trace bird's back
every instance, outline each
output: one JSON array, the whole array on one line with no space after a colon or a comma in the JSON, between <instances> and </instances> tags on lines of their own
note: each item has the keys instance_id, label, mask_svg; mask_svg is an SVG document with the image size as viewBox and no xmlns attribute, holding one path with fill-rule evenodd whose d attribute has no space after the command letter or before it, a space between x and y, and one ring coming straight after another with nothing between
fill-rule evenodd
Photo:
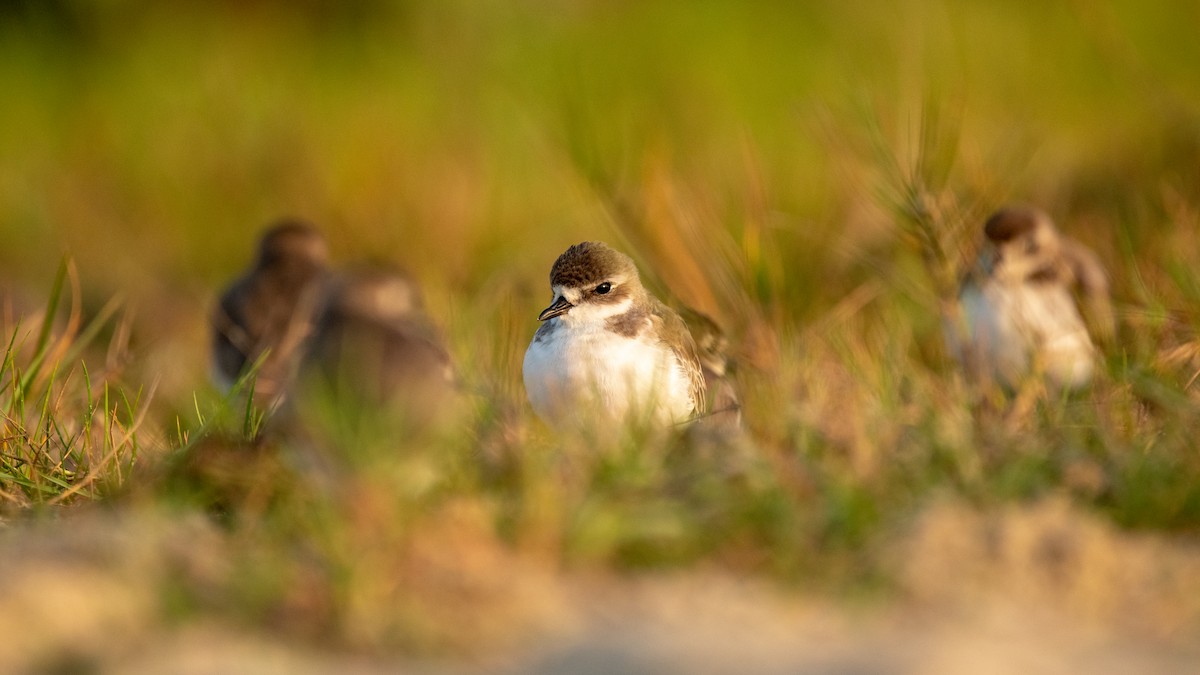
<instances>
[{"instance_id":1,"label":"bird's back","mask_svg":"<svg viewBox=\"0 0 1200 675\"><path fill-rule=\"evenodd\" d=\"M361 302L364 297L373 297L380 288L391 286L391 281L377 275L366 277L344 279L331 292L331 296L317 323L303 364L304 376L311 383L317 382L344 404L393 407L411 419L436 416L458 393L450 356L439 333L417 307L394 313L392 303Z\"/></svg>"}]
</instances>

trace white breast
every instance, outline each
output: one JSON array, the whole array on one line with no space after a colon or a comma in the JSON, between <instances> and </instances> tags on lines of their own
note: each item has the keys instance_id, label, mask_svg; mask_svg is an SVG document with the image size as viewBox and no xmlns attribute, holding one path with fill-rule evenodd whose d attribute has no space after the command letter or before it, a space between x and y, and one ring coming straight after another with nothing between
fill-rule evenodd
<instances>
[{"instance_id":1,"label":"white breast","mask_svg":"<svg viewBox=\"0 0 1200 675\"><path fill-rule=\"evenodd\" d=\"M1094 368L1095 350L1083 320L1067 288L1055 285L1018 284L1008 285L989 280L981 286L967 285L960 295L971 356L977 359L1001 381L1012 385L1032 369L1040 370L1054 383L1067 387L1081 387L1090 380ZM956 340L951 337L951 348L957 347Z\"/></svg>"},{"instance_id":2,"label":"white breast","mask_svg":"<svg viewBox=\"0 0 1200 675\"><path fill-rule=\"evenodd\" d=\"M523 378L529 399L536 413L551 426L562 427L589 420L623 422L638 421L663 425L687 420L693 412L689 379L673 353L660 343L641 338L627 338L605 330L602 325L589 324L559 325L547 336L530 344L524 359Z\"/></svg>"}]
</instances>

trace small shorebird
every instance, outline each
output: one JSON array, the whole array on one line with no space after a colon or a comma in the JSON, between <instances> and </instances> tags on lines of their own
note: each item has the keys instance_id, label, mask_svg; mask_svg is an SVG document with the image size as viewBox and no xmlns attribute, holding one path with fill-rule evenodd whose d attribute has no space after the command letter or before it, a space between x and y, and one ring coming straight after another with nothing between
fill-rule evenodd
<instances>
[{"instance_id":1,"label":"small shorebird","mask_svg":"<svg viewBox=\"0 0 1200 675\"><path fill-rule=\"evenodd\" d=\"M307 223L287 219L268 229L261 238L256 259L248 272L232 284L222 295L212 318L213 376L218 385L227 390L244 375L250 367L261 359L262 363L255 377L254 397L262 406L271 407L279 401L294 372L314 321L316 311L321 302L327 277L328 249L323 235Z\"/></svg>"},{"instance_id":2,"label":"small shorebird","mask_svg":"<svg viewBox=\"0 0 1200 675\"><path fill-rule=\"evenodd\" d=\"M457 391L451 360L440 335L424 313L420 289L414 280L396 270L370 269L342 274L330 284L327 299L321 311L302 367L304 376L318 375L332 393L366 404L400 402L413 420L437 416Z\"/></svg>"},{"instance_id":3,"label":"small shorebird","mask_svg":"<svg viewBox=\"0 0 1200 675\"><path fill-rule=\"evenodd\" d=\"M705 409L705 381L695 343L681 317L650 294L641 283L636 267L629 257L600 242L585 242L569 247L554 263L549 277L554 300L538 317L542 322L526 352L522 371L527 394L536 413L550 425L561 428L589 420L604 422L636 422L668 425L686 421Z\"/></svg>"},{"instance_id":4,"label":"small shorebird","mask_svg":"<svg viewBox=\"0 0 1200 675\"><path fill-rule=\"evenodd\" d=\"M1106 333L1112 329L1107 277L1095 254L1077 242L1060 235L1048 215L1034 207L1017 206L1000 209L985 222L985 241L975 265L965 276L959 291L962 326L947 326L951 350L974 377L990 378L1012 388L1029 373L1044 374L1052 384L1066 388L1079 388L1090 382L1098 354L1071 291L1076 285L1096 310L1096 319Z\"/></svg>"}]
</instances>

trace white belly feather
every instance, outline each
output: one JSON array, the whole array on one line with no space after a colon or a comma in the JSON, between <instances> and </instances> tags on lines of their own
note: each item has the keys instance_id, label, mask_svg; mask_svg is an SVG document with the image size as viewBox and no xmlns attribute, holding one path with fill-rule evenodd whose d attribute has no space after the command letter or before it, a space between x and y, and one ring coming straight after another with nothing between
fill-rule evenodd
<instances>
[{"instance_id":1,"label":"white belly feather","mask_svg":"<svg viewBox=\"0 0 1200 675\"><path fill-rule=\"evenodd\" d=\"M687 420L693 412L689 380L672 352L662 344L642 337L627 338L608 331L603 326L585 325L561 326L530 344L524 359L523 377L529 399L536 413L551 426L563 427L587 420L668 424Z\"/></svg>"},{"instance_id":2,"label":"white belly feather","mask_svg":"<svg viewBox=\"0 0 1200 675\"><path fill-rule=\"evenodd\" d=\"M1082 386L1090 380L1094 367L1095 350L1083 320L1068 290L1060 286L1022 284L1010 285L989 282L979 286L967 286L960 295L972 357L977 359L1001 381L1012 384L1032 369L1041 370L1053 383L1068 387ZM959 351L956 340L951 336L951 347Z\"/></svg>"}]
</instances>

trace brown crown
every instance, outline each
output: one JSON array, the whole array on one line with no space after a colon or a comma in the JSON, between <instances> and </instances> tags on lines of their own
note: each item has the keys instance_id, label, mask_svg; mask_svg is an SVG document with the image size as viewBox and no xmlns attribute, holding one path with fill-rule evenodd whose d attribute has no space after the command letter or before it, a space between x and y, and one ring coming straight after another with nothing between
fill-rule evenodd
<instances>
[{"instance_id":1,"label":"brown crown","mask_svg":"<svg viewBox=\"0 0 1200 675\"><path fill-rule=\"evenodd\" d=\"M321 267L328 261L328 248L325 238L316 228L301 220L290 219L279 222L264 233L260 241L258 262L258 266L268 266L282 264L307 264Z\"/></svg>"},{"instance_id":2,"label":"brown crown","mask_svg":"<svg viewBox=\"0 0 1200 675\"><path fill-rule=\"evenodd\" d=\"M1045 216L1041 211L1035 208L1024 206L1015 206L1000 209L987 219L984 228L985 234L989 240L998 243L1006 242L1023 235L1034 230Z\"/></svg>"},{"instance_id":3,"label":"brown crown","mask_svg":"<svg viewBox=\"0 0 1200 675\"><path fill-rule=\"evenodd\" d=\"M551 286L560 285L565 287L580 288L603 282L618 274L624 274L632 278L637 279L637 270L631 258L601 242L583 242L570 247L555 261L550 274Z\"/></svg>"}]
</instances>

